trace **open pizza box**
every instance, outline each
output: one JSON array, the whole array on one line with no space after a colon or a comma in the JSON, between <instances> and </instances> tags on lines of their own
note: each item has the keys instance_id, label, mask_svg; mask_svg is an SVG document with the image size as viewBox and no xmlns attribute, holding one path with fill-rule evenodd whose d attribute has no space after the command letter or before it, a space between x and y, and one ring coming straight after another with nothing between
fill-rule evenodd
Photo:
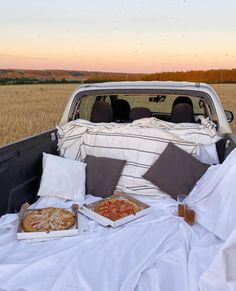
<instances>
[{"instance_id":1,"label":"open pizza box","mask_svg":"<svg viewBox=\"0 0 236 291\"><path fill-rule=\"evenodd\" d=\"M144 203L139 200L121 192L117 192L108 198L105 198L101 200L94 202L90 204L84 204L84 205L80 207L78 211L97 222L102 225L104 226L108 226L117 227L136 219L147 214L151 212L151 206L148 205ZM135 203L140 207L139 211L133 214L128 215L120 219L114 221L95 212L95 209L96 205L102 201L112 199L114 198L121 199L121 200L125 200L127 199Z\"/></svg>"},{"instance_id":2,"label":"open pizza box","mask_svg":"<svg viewBox=\"0 0 236 291\"><path fill-rule=\"evenodd\" d=\"M74 214L76 219L74 224L70 229L62 230L57 230L45 232L46 231L32 232L24 232L21 225L22 221L24 217L35 209L29 209L30 205L28 203L24 203L26 204L23 204L19 213L19 219L17 231L17 239L24 239L30 242L44 241L61 237L75 236L83 233L87 228L86 220L85 219L82 215L78 213L78 206L77 204L73 204L70 208L65 208Z\"/></svg>"}]
</instances>

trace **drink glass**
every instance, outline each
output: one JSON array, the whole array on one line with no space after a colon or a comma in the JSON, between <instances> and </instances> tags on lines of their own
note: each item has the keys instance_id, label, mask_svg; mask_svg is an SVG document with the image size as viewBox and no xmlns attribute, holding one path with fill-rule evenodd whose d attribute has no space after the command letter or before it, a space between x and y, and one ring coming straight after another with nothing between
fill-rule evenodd
<instances>
[{"instance_id":1,"label":"drink glass","mask_svg":"<svg viewBox=\"0 0 236 291\"><path fill-rule=\"evenodd\" d=\"M193 225L195 221L195 214L194 210L191 209L186 206L185 209L184 214L184 218L185 222L189 224L189 225Z\"/></svg>"},{"instance_id":2,"label":"drink glass","mask_svg":"<svg viewBox=\"0 0 236 291\"><path fill-rule=\"evenodd\" d=\"M178 196L177 194L178 209L178 216L183 217L185 216L185 211L186 205L184 204L184 200L187 196L188 195L180 194Z\"/></svg>"}]
</instances>

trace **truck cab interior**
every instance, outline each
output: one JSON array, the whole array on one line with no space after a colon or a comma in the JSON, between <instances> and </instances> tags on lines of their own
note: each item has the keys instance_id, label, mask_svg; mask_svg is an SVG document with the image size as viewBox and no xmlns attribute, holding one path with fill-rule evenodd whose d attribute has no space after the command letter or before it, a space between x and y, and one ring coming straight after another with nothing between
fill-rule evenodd
<instances>
[{"instance_id":1,"label":"truck cab interior","mask_svg":"<svg viewBox=\"0 0 236 291\"><path fill-rule=\"evenodd\" d=\"M117 95L87 96L81 100L72 116L71 121L80 118L94 122L107 122L128 123L140 118L155 117L162 120L175 123L184 122L198 122L197 116L201 116L208 117L217 124L217 119L214 114L212 114L211 104L208 104L202 97L182 96L171 94L167 95L127 94L117 94Z\"/></svg>"}]
</instances>

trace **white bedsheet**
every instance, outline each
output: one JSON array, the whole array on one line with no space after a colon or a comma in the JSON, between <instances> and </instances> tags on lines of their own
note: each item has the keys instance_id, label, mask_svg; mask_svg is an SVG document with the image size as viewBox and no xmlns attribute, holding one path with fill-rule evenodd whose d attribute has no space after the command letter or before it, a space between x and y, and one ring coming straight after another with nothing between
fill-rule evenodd
<instances>
[{"instance_id":1,"label":"white bedsheet","mask_svg":"<svg viewBox=\"0 0 236 291\"><path fill-rule=\"evenodd\" d=\"M210 266L203 274L200 281L201 291L236 291L236 230L234 230L223 246Z\"/></svg>"},{"instance_id":2,"label":"white bedsheet","mask_svg":"<svg viewBox=\"0 0 236 291\"><path fill-rule=\"evenodd\" d=\"M199 278L211 263L221 245L222 241L198 225L189 226L180 218L176 216L176 203L171 199L155 199L147 198L139 198L153 206L153 212L145 216L116 229L105 228L88 219L88 230L81 236L56 239L51 241L32 243L28 243L24 241L16 241L17 214L9 214L0 218L0 290L9 290L45 291L49 290L62 291L82 290L87 291L114 291L118 290L129 291L192 291L199 290ZM41 197L36 203L35 207L54 206L67 207L71 203L62 199ZM95 197L87 196L87 202L93 201Z\"/></svg>"}]
</instances>

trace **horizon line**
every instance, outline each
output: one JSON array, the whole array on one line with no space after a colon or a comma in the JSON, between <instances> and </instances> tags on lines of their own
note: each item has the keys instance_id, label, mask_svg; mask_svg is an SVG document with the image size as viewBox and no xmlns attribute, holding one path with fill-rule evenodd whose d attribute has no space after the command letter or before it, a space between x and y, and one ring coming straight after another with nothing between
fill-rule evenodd
<instances>
[{"instance_id":1,"label":"horizon line","mask_svg":"<svg viewBox=\"0 0 236 291\"><path fill-rule=\"evenodd\" d=\"M233 68L229 68L207 69L197 69L183 70L175 71L177 70L169 71L171 70L166 71L162 71L149 73L135 72L120 72L108 71L90 70L69 69L33 69L15 68L0 68L0 71L5 71L10 70L17 71L66 71L70 72L71 71L80 72L99 73L121 74L127 74L132 75L136 74L149 75L153 74L172 73L183 73L195 71L195 72L198 71L212 71L231 70L235 70L236 68L232 67Z\"/></svg>"}]
</instances>

